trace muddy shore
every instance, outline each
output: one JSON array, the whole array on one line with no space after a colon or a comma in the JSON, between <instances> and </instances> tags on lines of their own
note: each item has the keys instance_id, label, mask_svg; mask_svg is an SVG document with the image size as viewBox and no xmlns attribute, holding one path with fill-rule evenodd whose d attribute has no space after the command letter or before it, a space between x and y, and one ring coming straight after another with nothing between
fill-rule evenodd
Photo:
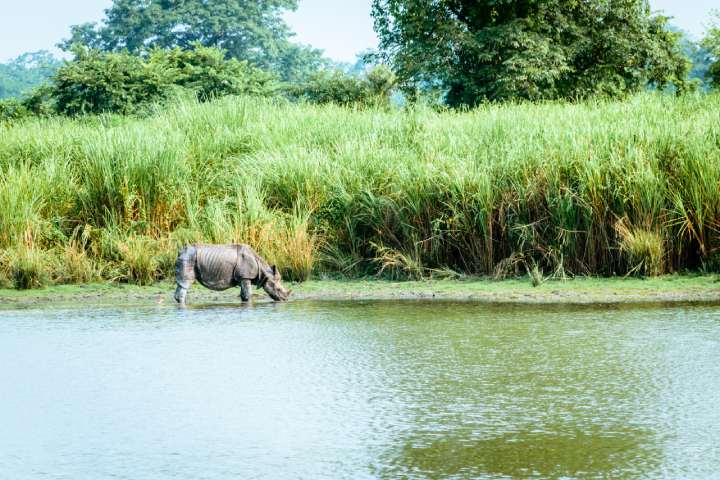
<instances>
[{"instance_id":1,"label":"muddy shore","mask_svg":"<svg viewBox=\"0 0 720 480\"><path fill-rule=\"evenodd\" d=\"M585 277L566 280L550 280L534 288L527 279L504 280L500 281L478 278L459 280L438 280L393 282L373 279L367 280L314 280L299 284L289 284L293 291L290 301L315 300L397 300L415 299L466 300L496 303L539 304L610 304L700 302L720 302L720 275L703 275L693 276L673 275L649 279L623 278L595 278ZM144 287L114 283L106 283L83 285L60 285L37 290L22 290L0 289L0 305L82 304L86 303L173 304L173 284L168 281ZM193 287L188 296L189 303L239 303L239 288L221 292L212 292L198 285ZM263 302L269 300L262 290L254 290L253 302Z\"/></svg>"}]
</instances>

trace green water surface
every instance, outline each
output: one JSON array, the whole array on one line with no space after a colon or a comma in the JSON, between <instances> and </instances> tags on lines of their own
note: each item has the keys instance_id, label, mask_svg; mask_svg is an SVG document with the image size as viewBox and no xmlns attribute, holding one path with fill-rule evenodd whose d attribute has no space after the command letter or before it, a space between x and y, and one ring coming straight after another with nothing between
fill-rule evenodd
<instances>
[{"instance_id":1,"label":"green water surface","mask_svg":"<svg viewBox=\"0 0 720 480\"><path fill-rule=\"evenodd\" d=\"M528 307L455 302L306 302L280 304L191 306L125 307L0 308L0 479L238 479L487 478L720 478L720 307L714 305L653 307Z\"/></svg>"}]
</instances>

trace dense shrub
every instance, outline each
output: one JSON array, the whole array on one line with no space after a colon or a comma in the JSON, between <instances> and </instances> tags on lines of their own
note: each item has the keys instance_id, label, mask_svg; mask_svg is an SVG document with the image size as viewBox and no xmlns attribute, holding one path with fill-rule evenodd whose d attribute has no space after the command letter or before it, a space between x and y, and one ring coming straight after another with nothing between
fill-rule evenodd
<instances>
[{"instance_id":1,"label":"dense shrub","mask_svg":"<svg viewBox=\"0 0 720 480\"><path fill-rule=\"evenodd\" d=\"M16 120L30 115L29 111L21 100L13 98L0 100L0 122L5 121Z\"/></svg>"},{"instance_id":2,"label":"dense shrub","mask_svg":"<svg viewBox=\"0 0 720 480\"><path fill-rule=\"evenodd\" d=\"M125 53L106 53L95 50L75 49L76 58L59 69L53 80L51 94L55 101L58 112L67 115L90 114L113 112L124 114L132 114L156 102L164 100L170 95L173 82L172 72L167 71L160 64L145 62L142 58Z\"/></svg>"},{"instance_id":3,"label":"dense shrub","mask_svg":"<svg viewBox=\"0 0 720 480\"><path fill-rule=\"evenodd\" d=\"M169 50L156 49L151 53L148 63L159 67L170 74L173 84L187 88L195 92L198 98L202 101L227 95L249 94L254 95L267 95L273 91L274 79L272 75L252 66L246 61L239 61L235 59L226 59L225 54L221 49L205 47L197 43L192 50L184 50L177 48Z\"/></svg>"},{"instance_id":4,"label":"dense shrub","mask_svg":"<svg viewBox=\"0 0 720 480\"><path fill-rule=\"evenodd\" d=\"M35 89L22 99L15 98L0 100L0 122L7 121L14 121L33 116L39 116L44 117L49 116L55 113L55 105L51 95L51 87L48 85L44 85Z\"/></svg>"},{"instance_id":5,"label":"dense shrub","mask_svg":"<svg viewBox=\"0 0 720 480\"><path fill-rule=\"evenodd\" d=\"M388 104L395 84L395 76L386 66L378 66L363 75L351 75L340 70L328 71L322 71L312 76L309 81L304 84L290 88L290 97L318 104L332 103L340 105L375 105L379 106Z\"/></svg>"},{"instance_id":6,"label":"dense shrub","mask_svg":"<svg viewBox=\"0 0 720 480\"><path fill-rule=\"evenodd\" d=\"M76 58L60 68L47 89L47 95L51 98L58 113L69 115L108 113L133 114L147 110L149 106L168 100L179 88L193 91L201 101L226 95L236 94L266 95L273 91L274 80L271 75L248 64L234 59L226 60L223 50L195 45L193 49L153 50L147 58L126 53L110 53L80 48L75 50Z\"/></svg>"}]
</instances>

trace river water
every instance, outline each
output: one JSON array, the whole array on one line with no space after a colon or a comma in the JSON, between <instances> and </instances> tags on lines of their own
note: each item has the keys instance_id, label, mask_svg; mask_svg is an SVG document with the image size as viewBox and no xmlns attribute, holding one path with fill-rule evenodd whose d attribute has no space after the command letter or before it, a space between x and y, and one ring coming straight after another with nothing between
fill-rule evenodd
<instances>
[{"instance_id":1,"label":"river water","mask_svg":"<svg viewBox=\"0 0 720 480\"><path fill-rule=\"evenodd\" d=\"M616 307L527 307L454 302L294 302L280 304L194 306L189 308L113 306L0 309L0 479L208 479L517 478L720 478L720 306Z\"/></svg>"}]
</instances>

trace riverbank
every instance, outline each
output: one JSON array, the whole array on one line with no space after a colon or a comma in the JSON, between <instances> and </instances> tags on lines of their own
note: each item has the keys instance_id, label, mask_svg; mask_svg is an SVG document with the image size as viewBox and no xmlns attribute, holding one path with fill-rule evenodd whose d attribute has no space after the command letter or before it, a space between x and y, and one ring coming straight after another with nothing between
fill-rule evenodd
<instances>
[{"instance_id":1,"label":"riverbank","mask_svg":"<svg viewBox=\"0 0 720 480\"><path fill-rule=\"evenodd\" d=\"M495 303L542 304L612 304L684 302L720 302L720 275L670 275L650 279L580 277L563 281L550 280L534 288L527 279L518 279L497 281L483 278L475 278L464 280L414 281L395 282L379 280L316 280L290 285L293 290L291 301L314 300L404 300L413 299L468 300ZM0 304L14 304L29 305L59 303L91 303L174 304L172 296L174 286L170 282L162 282L144 287L128 284L104 283L81 285L60 285L37 290L0 290ZM237 288L221 292L210 291L200 286L194 286L188 295L189 303L239 303ZM267 296L261 291L255 291L253 301L268 301Z\"/></svg>"}]
</instances>

